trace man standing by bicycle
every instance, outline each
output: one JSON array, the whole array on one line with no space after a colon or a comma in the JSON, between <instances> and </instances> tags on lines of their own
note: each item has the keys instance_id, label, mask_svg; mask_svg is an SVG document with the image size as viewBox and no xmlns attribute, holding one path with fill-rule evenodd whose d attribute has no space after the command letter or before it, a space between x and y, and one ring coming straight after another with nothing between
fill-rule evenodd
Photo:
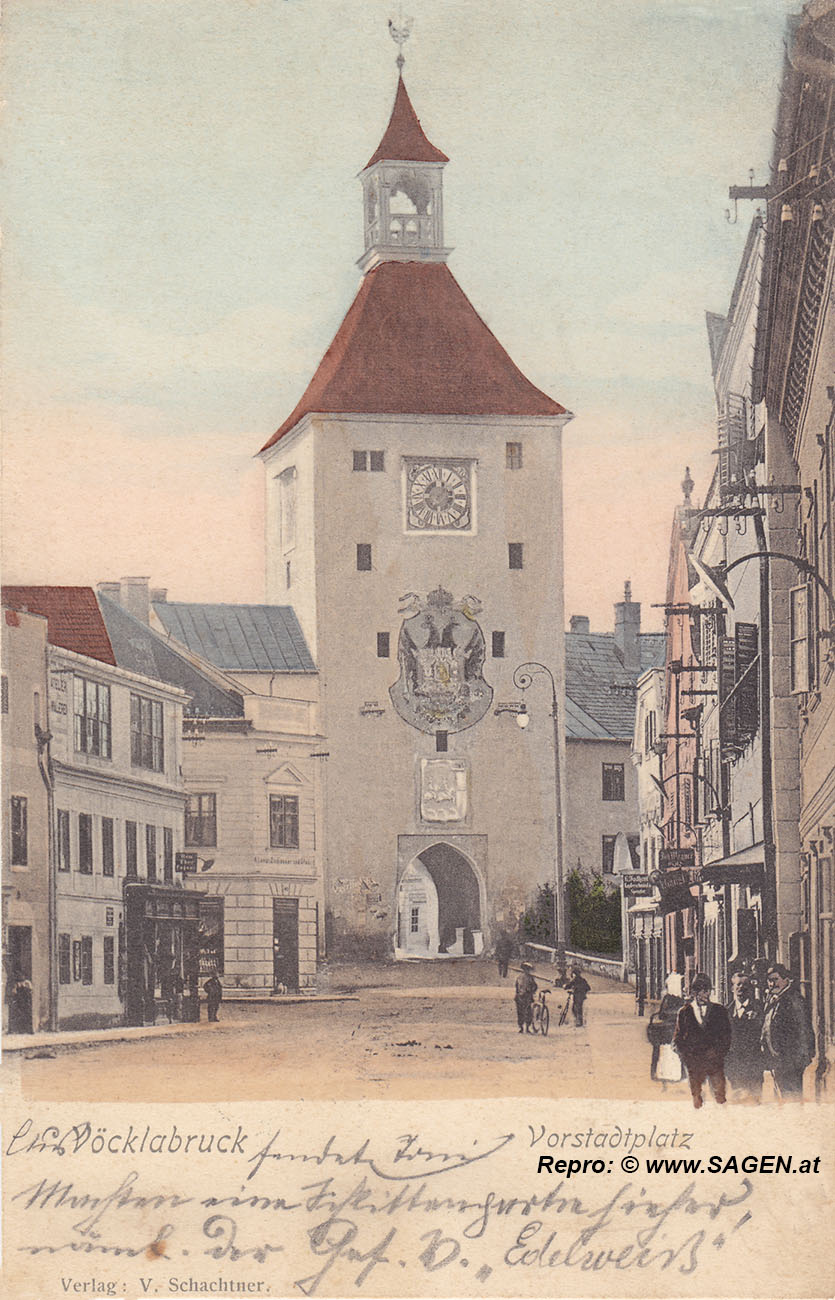
<instances>
[{"instance_id":1,"label":"man standing by bicycle","mask_svg":"<svg viewBox=\"0 0 835 1300\"><path fill-rule=\"evenodd\" d=\"M533 999L538 987L532 973L533 968L530 962L522 962L520 974L516 977L514 1001L515 1001L519 1033L527 1032L532 1032L532 1019Z\"/></svg>"},{"instance_id":2,"label":"man standing by bicycle","mask_svg":"<svg viewBox=\"0 0 835 1300\"><path fill-rule=\"evenodd\" d=\"M582 1027L583 1023L584 1005L585 1000L590 990L590 986L581 973L581 968L576 964L571 967L571 978L564 986L569 990L575 1023L575 1027Z\"/></svg>"}]
</instances>

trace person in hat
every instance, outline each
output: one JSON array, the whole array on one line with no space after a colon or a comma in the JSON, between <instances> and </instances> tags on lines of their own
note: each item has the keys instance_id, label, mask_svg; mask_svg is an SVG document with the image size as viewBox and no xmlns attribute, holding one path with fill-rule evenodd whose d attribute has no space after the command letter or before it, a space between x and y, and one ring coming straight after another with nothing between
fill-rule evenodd
<instances>
[{"instance_id":1,"label":"person in hat","mask_svg":"<svg viewBox=\"0 0 835 1300\"><path fill-rule=\"evenodd\" d=\"M532 973L533 968L530 962L522 962L520 972L515 981L515 1001L519 1033L523 1033L526 1029L532 1033L532 1017L533 999L538 987Z\"/></svg>"},{"instance_id":2,"label":"person in hat","mask_svg":"<svg viewBox=\"0 0 835 1300\"><path fill-rule=\"evenodd\" d=\"M673 1045L687 1069L694 1108L700 1108L703 1104L702 1091L705 1081L709 1080L716 1103L724 1104L726 1100L726 1085L724 1063L731 1044L732 1030L729 1016L725 1007L710 1000L711 982L709 975L700 972L694 976L691 986L691 999L679 1010L673 1037Z\"/></svg>"},{"instance_id":3,"label":"person in hat","mask_svg":"<svg viewBox=\"0 0 835 1300\"><path fill-rule=\"evenodd\" d=\"M207 1004L208 1020L215 1023L218 1019L218 1012L222 999L223 990L221 982L216 972L212 972L210 976L203 985L207 998Z\"/></svg>"},{"instance_id":4,"label":"person in hat","mask_svg":"<svg viewBox=\"0 0 835 1300\"><path fill-rule=\"evenodd\" d=\"M590 985L582 975L580 966L576 964L571 967L571 977L564 986L570 991L572 1008L574 1016L575 1027L582 1027L583 1023L585 999L590 991Z\"/></svg>"}]
</instances>

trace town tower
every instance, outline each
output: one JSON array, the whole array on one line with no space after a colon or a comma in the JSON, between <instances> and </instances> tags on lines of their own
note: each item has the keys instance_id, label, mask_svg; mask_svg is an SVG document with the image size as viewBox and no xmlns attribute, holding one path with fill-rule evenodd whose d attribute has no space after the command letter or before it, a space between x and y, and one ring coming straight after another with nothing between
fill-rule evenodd
<instances>
[{"instance_id":1,"label":"town tower","mask_svg":"<svg viewBox=\"0 0 835 1300\"><path fill-rule=\"evenodd\" d=\"M447 267L443 225L443 172L448 158L427 139L400 74L389 126L363 171L363 276L358 293L301 400L260 451L266 471L267 599L294 607L318 665L321 686L325 804L324 850L331 951L432 957L480 952L502 927L512 931L540 886L555 881L560 768L549 683L535 681L525 696L531 725L523 732L503 706L523 698L512 680L515 667L532 660L551 672L558 702L563 695L563 589L561 433L570 413L526 379L473 308Z\"/></svg>"}]
</instances>

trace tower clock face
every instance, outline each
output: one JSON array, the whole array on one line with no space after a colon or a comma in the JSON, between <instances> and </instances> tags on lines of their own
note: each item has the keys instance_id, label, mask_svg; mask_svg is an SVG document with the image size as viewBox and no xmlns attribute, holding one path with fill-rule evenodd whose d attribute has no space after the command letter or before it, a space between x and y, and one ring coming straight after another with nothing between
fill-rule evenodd
<instances>
[{"instance_id":1,"label":"tower clock face","mask_svg":"<svg viewBox=\"0 0 835 1300\"><path fill-rule=\"evenodd\" d=\"M435 531L472 531L472 462L447 458L419 459L409 457L406 461L406 517L408 530Z\"/></svg>"}]
</instances>

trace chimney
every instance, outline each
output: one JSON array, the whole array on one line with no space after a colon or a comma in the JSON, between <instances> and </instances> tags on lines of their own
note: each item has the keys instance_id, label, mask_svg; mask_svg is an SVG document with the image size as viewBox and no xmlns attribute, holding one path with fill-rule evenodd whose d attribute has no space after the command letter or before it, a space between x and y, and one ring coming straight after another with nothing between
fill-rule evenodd
<instances>
[{"instance_id":1,"label":"chimney","mask_svg":"<svg viewBox=\"0 0 835 1300\"><path fill-rule=\"evenodd\" d=\"M639 602L631 601L631 582L626 580L624 590L624 601L615 604L615 626L614 635L615 645L626 671L639 672L641 667L640 642L641 607Z\"/></svg>"},{"instance_id":2,"label":"chimney","mask_svg":"<svg viewBox=\"0 0 835 1300\"><path fill-rule=\"evenodd\" d=\"M123 608L143 623L148 624L150 613L149 577L123 577L121 581L122 601Z\"/></svg>"},{"instance_id":3,"label":"chimney","mask_svg":"<svg viewBox=\"0 0 835 1300\"><path fill-rule=\"evenodd\" d=\"M97 592L117 604L121 604L121 582L105 581L97 583Z\"/></svg>"},{"instance_id":4,"label":"chimney","mask_svg":"<svg viewBox=\"0 0 835 1300\"><path fill-rule=\"evenodd\" d=\"M570 633L586 634L590 634L590 622L588 616L576 615L572 615L570 619Z\"/></svg>"},{"instance_id":5,"label":"chimney","mask_svg":"<svg viewBox=\"0 0 835 1300\"><path fill-rule=\"evenodd\" d=\"M150 600L151 604L158 603L167 603L167 588L154 588L150 590Z\"/></svg>"}]
</instances>

